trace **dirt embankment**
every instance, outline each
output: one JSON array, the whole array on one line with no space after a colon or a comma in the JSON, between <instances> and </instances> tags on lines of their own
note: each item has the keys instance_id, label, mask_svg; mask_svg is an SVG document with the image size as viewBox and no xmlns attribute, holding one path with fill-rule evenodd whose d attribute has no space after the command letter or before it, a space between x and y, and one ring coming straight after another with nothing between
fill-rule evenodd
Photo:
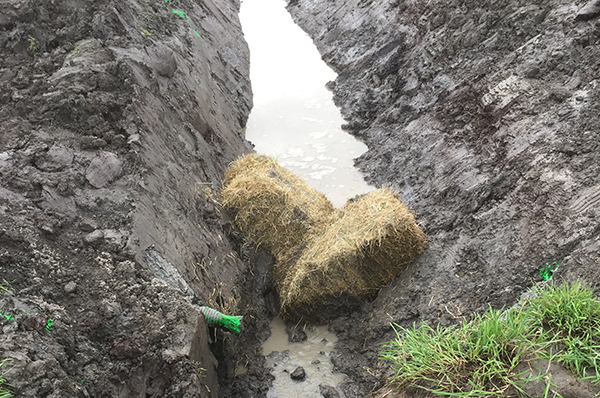
<instances>
[{"instance_id":1,"label":"dirt embankment","mask_svg":"<svg viewBox=\"0 0 600 398\"><path fill-rule=\"evenodd\" d=\"M340 335L338 367L354 380L344 387L348 397L364 396L385 381L385 367L377 362L378 343L392 338L391 321L406 326L420 320L447 325L486 308L510 305L539 278L538 271L547 263L562 262L555 277L570 280L581 278L596 284L600 279L600 20L593 6L583 1L549 1L539 5L523 1L449 1L291 0L287 5L296 22L313 37L326 62L340 75L330 87L347 123L346 129L367 144L369 151L356 162L372 184L394 187L417 214L430 240L424 255L359 312L332 322L331 329Z\"/></svg>"},{"instance_id":2,"label":"dirt embankment","mask_svg":"<svg viewBox=\"0 0 600 398\"><path fill-rule=\"evenodd\" d=\"M229 227L212 201L209 189L218 189L226 164L250 149L242 134L251 105L248 52L238 19L239 1L83 1L77 0L55 1L0 0L0 282L5 289L0 299L0 357L11 359L2 370L13 368L5 377L21 397L217 397L216 360L208 349L207 328L193 305L202 302L227 312L245 312L239 304L248 269L226 237ZM222 360L219 369L223 381L233 376L233 368ZM221 354L231 352L231 342L219 335ZM246 335L252 338L252 317Z\"/></svg>"}]
</instances>

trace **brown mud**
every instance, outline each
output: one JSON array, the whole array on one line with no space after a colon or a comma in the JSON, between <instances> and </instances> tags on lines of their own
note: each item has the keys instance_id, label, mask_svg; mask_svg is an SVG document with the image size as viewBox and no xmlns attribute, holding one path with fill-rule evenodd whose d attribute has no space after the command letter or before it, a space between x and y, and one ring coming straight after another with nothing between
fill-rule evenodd
<instances>
[{"instance_id":1,"label":"brown mud","mask_svg":"<svg viewBox=\"0 0 600 398\"><path fill-rule=\"evenodd\" d=\"M571 281L580 278L596 285L600 280L600 53L600 12L592 13L593 2L552 0L540 5L518 0L505 2L458 0L449 1L293 0L287 3L294 20L313 38L324 59L340 76L329 85L347 123L344 128L365 143L370 149L356 161L370 184L398 189L403 200L415 211L430 241L424 255L361 309L348 317L334 319L329 328L339 336L337 368L352 377L345 389L346 396L360 397L378 389L385 382L387 365L378 361L378 344L393 337L391 322L406 326L423 321L448 325L489 307L510 306L540 278L538 272L545 264L562 263L554 278Z\"/></svg>"},{"instance_id":2,"label":"brown mud","mask_svg":"<svg viewBox=\"0 0 600 398\"><path fill-rule=\"evenodd\" d=\"M242 133L252 104L248 74L249 56L238 19L239 2L233 1L38 1L1 0L0 11L0 281L6 289L0 298L0 358L11 358L2 369L11 389L20 397L220 397L218 376L225 386L235 370L224 358L234 352L233 342L255 339L250 318L245 336L240 339L207 328L195 305L205 304L227 313L245 315L240 290L250 274L248 263L241 260L227 237L230 227L215 204L211 193L219 189L225 167L238 156L251 150Z\"/></svg>"},{"instance_id":3,"label":"brown mud","mask_svg":"<svg viewBox=\"0 0 600 398\"><path fill-rule=\"evenodd\" d=\"M226 167L233 159L252 150L242 134L252 104L248 68L248 51L238 22L238 0L164 1L136 0L62 1L0 0L0 283L4 290L0 298L0 358L11 358L5 378L19 397L265 397L271 381L260 346L280 305L272 285L272 259L237 235L214 199ZM341 387L346 398L366 396L384 386L390 365L378 361L379 344L394 337L390 322L406 326L422 321L449 325L487 308L511 305L540 278L537 271L548 263L561 262L556 279L600 281L600 63L600 24L594 2L551 0L540 6L522 1L343 1L289 0L288 8L298 24L313 37L324 58L340 76L330 86L347 122L346 129L367 144L370 150L356 162L372 184L395 188L416 213L430 240L423 256L369 302L352 303L353 313L339 317L334 306L324 306L332 320L329 327L339 338L332 361L350 379ZM207 328L195 306L204 304L244 318L244 330L238 337ZM248 371L235 376L238 364Z\"/></svg>"}]
</instances>

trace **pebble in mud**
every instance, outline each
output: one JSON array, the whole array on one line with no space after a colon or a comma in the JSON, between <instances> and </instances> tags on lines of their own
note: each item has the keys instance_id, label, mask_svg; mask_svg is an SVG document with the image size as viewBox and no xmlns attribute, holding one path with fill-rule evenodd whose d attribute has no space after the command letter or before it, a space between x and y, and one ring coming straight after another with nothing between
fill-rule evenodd
<instances>
[{"instance_id":1,"label":"pebble in mud","mask_svg":"<svg viewBox=\"0 0 600 398\"><path fill-rule=\"evenodd\" d=\"M299 366L290 374L290 378L294 380L301 381L305 379L306 378L306 374L304 368L300 366Z\"/></svg>"},{"instance_id":2,"label":"pebble in mud","mask_svg":"<svg viewBox=\"0 0 600 398\"><path fill-rule=\"evenodd\" d=\"M340 396L338 392L332 386L324 384L319 385L321 395L325 398L340 398Z\"/></svg>"},{"instance_id":3,"label":"pebble in mud","mask_svg":"<svg viewBox=\"0 0 600 398\"><path fill-rule=\"evenodd\" d=\"M110 152L102 152L92 160L86 171L86 178L91 185L96 188L102 188L112 181L121 173L123 162L114 154Z\"/></svg>"},{"instance_id":4,"label":"pebble in mud","mask_svg":"<svg viewBox=\"0 0 600 398\"><path fill-rule=\"evenodd\" d=\"M307 335L303 329L297 325L293 326L286 325L286 332L288 335L288 341L290 342L294 342L298 343L307 340Z\"/></svg>"},{"instance_id":5,"label":"pebble in mud","mask_svg":"<svg viewBox=\"0 0 600 398\"><path fill-rule=\"evenodd\" d=\"M89 244L100 240L104 238L104 232L101 230L97 229L92 232L88 234L84 237L84 241Z\"/></svg>"},{"instance_id":6,"label":"pebble in mud","mask_svg":"<svg viewBox=\"0 0 600 398\"><path fill-rule=\"evenodd\" d=\"M68 283L64 286L64 291L67 293L71 293L75 291L77 286L78 285L74 282L72 281Z\"/></svg>"}]
</instances>

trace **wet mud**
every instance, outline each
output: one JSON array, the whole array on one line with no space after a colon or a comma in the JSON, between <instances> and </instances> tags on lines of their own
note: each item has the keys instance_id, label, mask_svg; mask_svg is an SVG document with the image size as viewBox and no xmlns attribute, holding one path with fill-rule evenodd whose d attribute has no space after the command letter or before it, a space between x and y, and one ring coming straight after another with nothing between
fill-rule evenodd
<instances>
[{"instance_id":1,"label":"wet mud","mask_svg":"<svg viewBox=\"0 0 600 398\"><path fill-rule=\"evenodd\" d=\"M277 316L279 304L272 282L272 259L238 235L214 198L228 163L252 149L242 133L252 104L248 69L249 57L237 15L238 1L77 1L47 2L0 0L0 313L0 357L11 358L11 371L4 376L18 397L266 397L273 380L260 344L269 338L269 321ZM489 307L510 306L540 278L538 271L547 264L562 262L554 279L600 281L600 157L599 24L594 2L552 0L540 6L522 1L341 1L290 0L287 7L299 25L313 37L324 59L339 75L331 88L347 129L370 148L356 163L372 185L394 187L416 213L430 240L424 255L369 301L356 303L356 310L341 317L332 307L320 313L338 339L331 360L335 371L348 375L338 388L347 398L368 396L420 396L414 392L381 391L390 375L388 365L378 360L380 343L393 338L392 322L408 327L415 322L450 325ZM244 315L244 331L238 336L207 328L195 306L206 304L231 315ZM333 396L332 390L322 389L322 396Z\"/></svg>"},{"instance_id":2,"label":"wet mud","mask_svg":"<svg viewBox=\"0 0 600 398\"><path fill-rule=\"evenodd\" d=\"M231 352L230 335L208 329L196 306L206 304L231 315L241 312L239 289L249 271L227 238L229 227L213 200L228 162L251 150L242 133L252 102L248 75L249 57L237 16L237 2L89 1L41 2L4 0L0 2L0 282L2 288L0 298L0 358L8 358L5 377L11 390L20 397L219 397L219 377L226 366L217 362L220 343Z\"/></svg>"},{"instance_id":3,"label":"wet mud","mask_svg":"<svg viewBox=\"0 0 600 398\"><path fill-rule=\"evenodd\" d=\"M519 1L498 2L486 1L335 1L289 0L288 9L297 23L312 37L326 62L340 75L331 86L346 123L345 128L370 148L356 162L370 184L395 188L416 213L430 241L424 255L353 315L332 321L329 328L337 334L341 355L336 367L350 376L346 396L363 397L381 387L389 373L377 357L377 344L393 337L392 322L406 327L421 321L449 326L489 307L510 306L540 278L539 270L547 264L562 263L554 278L571 281L581 278L594 285L600 280L600 228L598 210L600 187L600 143L599 26L597 14L589 13L594 3L553 1L540 5Z\"/></svg>"}]
</instances>

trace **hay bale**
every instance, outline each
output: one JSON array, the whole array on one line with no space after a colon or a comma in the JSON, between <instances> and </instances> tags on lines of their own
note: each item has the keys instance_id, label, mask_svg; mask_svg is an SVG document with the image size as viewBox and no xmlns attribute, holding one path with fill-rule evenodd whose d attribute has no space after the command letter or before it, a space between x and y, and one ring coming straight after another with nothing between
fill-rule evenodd
<instances>
[{"instance_id":1,"label":"hay bale","mask_svg":"<svg viewBox=\"0 0 600 398\"><path fill-rule=\"evenodd\" d=\"M328 297L343 294L354 296L365 296L383 285L393 280L395 276L424 251L426 236L415 220L415 216L400 200L395 193L387 189L379 189L347 203L337 212L334 223L326 228L322 234L312 236L297 262L288 272L280 287L282 307L287 313L303 312Z\"/></svg>"},{"instance_id":2,"label":"hay bale","mask_svg":"<svg viewBox=\"0 0 600 398\"><path fill-rule=\"evenodd\" d=\"M317 191L302 179L279 165L276 160L264 155L250 154L233 162L225 173L224 186L221 192L221 203L232 216L237 227L248 237L264 247L274 255L279 265L288 264L305 243L308 232L326 227L335 210L330 201L321 193Z\"/></svg>"},{"instance_id":3,"label":"hay bale","mask_svg":"<svg viewBox=\"0 0 600 398\"><path fill-rule=\"evenodd\" d=\"M389 282L424 251L426 238L411 212L403 204L394 192L387 189L377 190L347 203L337 211L328 199L294 174L280 166L277 161L264 155L251 154L234 161L226 172L221 197L222 205L232 216L237 227L248 237L267 249L276 258L275 280L283 311L290 316L317 319L311 313L329 306L333 298L350 299L367 295Z\"/></svg>"}]
</instances>

